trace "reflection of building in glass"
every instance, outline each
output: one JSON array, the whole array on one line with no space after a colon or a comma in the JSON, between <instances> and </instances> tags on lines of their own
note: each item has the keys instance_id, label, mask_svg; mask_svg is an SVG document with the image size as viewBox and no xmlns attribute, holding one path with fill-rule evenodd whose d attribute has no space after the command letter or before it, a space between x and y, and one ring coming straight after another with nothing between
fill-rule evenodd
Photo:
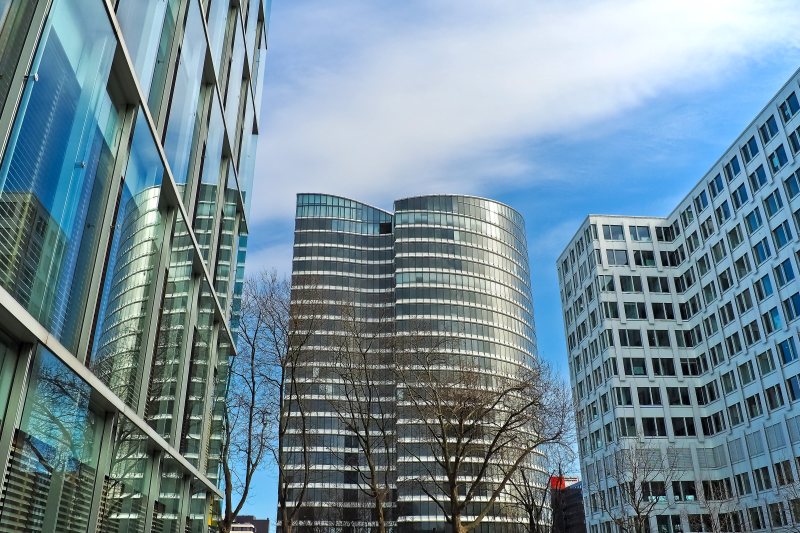
<instances>
[{"instance_id":1,"label":"reflection of building in glass","mask_svg":"<svg viewBox=\"0 0 800 533\"><path fill-rule=\"evenodd\" d=\"M372 502L360 489L359 473L367 464L353 433L345 429L336 414L336 403L343 401L341 376L334 371L343 336L352 335L348 321L364 329L360 334L375 335L367 378L373 381L380 409L391 419L391 439L380 439L379 470L388 472L387 521L395 531L443 531L446 526L440 511L416 481L422 468L437 469L434 456L419 456L420 431L412 406L391 373L397 353L396 332L443 339L444 370L454 374L466 368L477 370L488 378L527 367L536 353L529 269L523 219L515 210L494 201L464 196L426 196L397 200L393 214L352 200L328 195L302 194L298 196L293 265L293 298L301 302L305 290L319 288L325 303L343 309L313 340L299 374L301 401L309 403L308 432L313 459L306 502L298 523L303 532L323 528L333 531L375 527ZM487 531L510 532L527 530L527 519L509 494L504 492L483 523ZM302 471L300 430L291 424L285 446L290 458L286 473L298 488ZM490 491L491 479L480 491ZM542 488L547 479L539 475Z\"/></svg>"},{"instance_id":2,"label":"reflection of building in glass","mask_svg":"<svg viewBox=\"0 0 800 533\"><path fill-rule=\"evenodd\" d=\"M800 344L797 327L800 314L798 236L800 232L800 176L797 158L800 148L800 73L794 75L667 217L588 215L559 258L558 268L570 370L576 405L586 521L589 531L610 531L630 510L635 496L656 504L645 516L652 531L671 533L689 531L779 531L800 525L797 484L800 479L800 420L795 409L800 397ZM624 491L634 485L638 492Z\"/></svg>"},{"instance_id":3,"label":"reflection of building in glass","mask_svg":"<svg viewBox=\"0 0 800 533\"><path fill-rule=\"evenodd\" d=\"M34 0L0 3L0 125L0 201L0 458L0 509L0 532L145 532L174 533L215 531L220 499L218 457L228 358L232 353L238 275L243 271L244 253L234 245L244 241L255 138L266 41L270 0L117 0Z\"/></svg>"}]
</instances>

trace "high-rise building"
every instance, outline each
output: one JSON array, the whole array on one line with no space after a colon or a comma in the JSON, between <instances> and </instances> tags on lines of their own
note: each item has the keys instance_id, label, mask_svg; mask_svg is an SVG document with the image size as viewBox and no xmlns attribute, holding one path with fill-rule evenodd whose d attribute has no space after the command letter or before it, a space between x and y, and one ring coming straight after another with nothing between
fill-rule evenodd
<instances>
[{"instance_id":1,"label":"high-rise building","mask_svg":"<svg viewBox=\"0 0 800 533\"><path fill-rule=\"evenodd\" d=\"M578 477L553 476L550 480L550 501L552 512L552 533L585 533L586 531L583 509L582 486Z\"/></svg>"},{"instance_id":2,"label":"high-rise building","mask_svg":"<svg viewBox=\"0 0 800 533\"><path fill-rule=\"evenodd\" d=\"M29 0L0 2L0 532L214 532L220 505L219 447L228 358L233 354L235 307L242 275L264 70L270 2L262 0Z\"/></svg>"},{"instance_id":3,"label":"high-rise building","mask_svg":"<svg viewBox=\"0 0 800 533\"><path fill-rule=\"evenodd\" d=\"M615 531L612 518L621 516L631 489L655 506L648 514L649 525L660 532L780 530L784 525L800 523L800 469L800 419L796 410L800 395L800 345L797 320L800 316L800 174L798 170L800 147L800 73L795 74L667 217L588 216L557 261L572 383L576 402L587 521L591 533ZM631 475L631 458L638 458L638 474Z\"/></svg>"},{"instance_id":4,"label":"high-rise building","mask_svg":"<svg viewBox=\"0 0 800 533\"><path fill-rule=\"evenodd\" d=\"M365 531L377 526L371 499L362 491L366 462L355 435L346 429L340 417L344 386L336 367L337 351L349 333L347 321L360 323L371 344L366 364L375 369L374 408L389 419L394 440L381 439L378 469L388 474L387 524L393 532L445 532L444 516L416 481L424 470L437 468L433 454L424 451L426 434L413 413L402 383L395 381L392 339L413 330L416 335L449 339L442 347L447 363L438 371L456 373L465 365L489 376L511 375L530 364L536 353L528 257L523 218L516 211L500 203L475 197L442 195L414 197L396 201L392 213L345 198L320 194L300 194L297 203L293 271L293 301L301 304L309 289L319 288L324 305L350 306L353 312L344 312L312 337L302 366L296 370L301 397L308 405L306 430L293 423L284 443L289 458L285 473L293 478L292 492L303 486L302 435L308 436L311 460L306 498L295 525L299 531ZM527 518L505 491L476 531L506 532L527 531ZM491 476L479 491L484 499L497 479ZM543 488L547 477L536 480Z\"/></svg>"}]
</instances>

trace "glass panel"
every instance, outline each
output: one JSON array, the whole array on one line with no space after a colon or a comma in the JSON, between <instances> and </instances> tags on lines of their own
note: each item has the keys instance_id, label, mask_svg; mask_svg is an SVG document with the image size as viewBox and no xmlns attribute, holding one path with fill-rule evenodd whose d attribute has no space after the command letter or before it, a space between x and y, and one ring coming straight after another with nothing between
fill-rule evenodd
<instances>
[{"instance_id":1,"label":"glass panel","mask_svg":"<svg viewBox=\"0 0 800 533\"><path fill-rule=\"evenodd\" d=\"M248 129L245 133L244 142L245 146L242 147L242 157L240 160L239 179L241 191L243 198L246 216L249 216L252 198L254 174L256 159L256 149L258 145L258 134L252 133L252 129Z\"/></svg>"},{"instance_id":2,"label":"glass panel","mask_svg":"<svg viewBox=\"0 0 800 533\"><path fill-rule=\"evenodd\" d=\"M212 104L208 130L208 136L202 168L201 182L199 186L195 216L193 224L196 236L203 258L208 261L214 235L215 223L219 216L218 195L221 171L224 169L222 161L222 146L224 131L224 126L221 108L216 93L212 93Z\"/></svg>"},{"instance_id":3,"label":"glass panel","mask_svg":"<svg viewBox=\"0 0 800 533\"><path fill-rule=\"evenodd\" d=\"M266 73L267 42L265 35L261 35L259 41L259 47L255 56L255 66L252 70L253 73L251 77L255 92L256 97L255 98L257 109L260 112L262 102L263 88L265 83Z\"/></svg>"},{"instance_id":4,"label":"glass panel","mask_svg":"<svg viewBox=\"0 0 800 533\"><path fill-rule=\"evenodd\" d=\"M11 386L14 376L17 359L17 347L0 332L0 426L5 418Z\"/></svg>"},{"instance_id":5,"label":"glass panel","mask_svg":"<svg viewBox=\"0 0 800 533\"><path fill-rule=\"evenodd\" d=\"M161 185L164 169L154 140L143 112L139 111L136 121L127 168L124 175L99 308L91 364L94 373L133 409L137 408L143 372L143 336L150 312L155 274L163 233L162 218L158 209Z\"/></svg>"},{"instance_id":6,"label":"glass panel","mask_svg":"<svg viewBox=\"0 0 800 533\"><path fill-rule=\"evenodd\" d=\"M112 61L117 45L102 3L88 0L59 0L52 8L49 25L41 41L34 70L39 76L29 78L0 172L0 283L69 349L74 350L84 312L89 278L97 252L96 248L120 134L120 108L112 99L109 81Z\"/></svg>"},{"instance_id":7,"label":"glass panel","mask_svg":"<svg viewBox=\"0 0 800 533\"><path fill-rule=\"evenodd\" d=\"M208 446L208 457L206 469L208 479L216 486L220 486L221 474L221 464L219 459L221 455L222 438L224 415L226 407L226 398L229 369L229 358L232 352L231 346L226 339L221 339L218 348L218 358L213 377L214 383L213 402L210 435Z\"/></svg>"},{"instance_id":8,"label":"glass panel","mask_svg":"<svg viewBox=\"0 0 800 533\"><path fill-rule=\"evenodd\" d=\"M164 69L163 64L168 61L164 55L172 41L178 5L178 0L121 0L117 8L117 18L121 28L123 36L137 75L143 95L149 95L152 79L161 80L160 71Z\"/></svg>"},{"instance_id":9,"label":"glass panel","mask_svg":"<svg viewBox=\"0 0 800 533\"><path fill-rule=\"evenodd\" d=\"M258 19L261 0L251 0L248 9L247 20L246 24L247 48L251 68L253 66L256 49L256 40L258 36L260 22Z\"/></svg>"},{"instance_id":10,"label":"glass panel","mask_svg":"<svg viewBox=\"0 0 800 533\"><path fill-rule=\"evenodd\" d=\"M222 222L219 234L219 242L217 250L217 258L215 272L215 287L222 309L227 309L227 304L230 294L232 279L232 262L236 252L235 246L237 237L237 200L238 192L235 188L235 180L228 178L233 185L226 188Z\"/></svg>"},{"instance_id":11,"label":"glass panel","mask_svg":"<svg viewBox=\"0 0 800 533\"><path fill-rule=\"evenodd\" d=\"M245 55L245 45L244 38L241 26L237 19L235 27L234 45L229 65L229 73L227 77L227 87L225 93L225 117L227 126L229 132L234 132L237 125L238 119L240 98L242 87L243 70Z\"/></svg>"},{"instance_id":12,"label":"glass panel","mask_svg":"<svg viewBox=\"0 0 800 533\"><path fill-rule=\"evenodd\" d=\"M0 111L2 109L7 97L11 82L20 60L21 51L29 30L32 18L38 4L38 0L17 1L11 0L0 0Z\"/></svg>"},{"instance_id":13,"label":"glass panel","mask_svg":"<svg viewBox=\"0 0 800 533\"><path fill-rule=\"evenodd\" d=\"M194 338L190 364L180 450L187 460L201 471L205 469L205 465L200 465L200 456L203 442L204 422L206 415L206 400L208 396L206 389L209 377L209 365L214 344L214 310L215 306L212 291L204 279L199 301L197 322Z\"/></svg>"},{"instance_id":14,"label":"glass panel","mask_svg":"<svg viewBox=\"0 0 800 533\"><path fill-rule=\"evenodd\" d=\"M146 408L146 420L164 438L169 439L174 426L175 406L177 384L183 364L188 339L189 309L191 305L193 245L186 223L179 217L176 222L173 231L171 256L165 289L148 393L148 402Z\"/></svg>"},{"instance_id":15,"label":"glass panel","mask_svg":"<svg viewBox=\"0 0 800 533\"><path fill-rule=\"evenodd\" d=\"M222 59L222 51L227 25L230 4L230 0L211 0L211 6L207 9L208 15L208 27L210 47L211 54L218 77L220 76L220 71Z\"/></svg>"},{"instance_id":16,"label":"glass panel","mask_svg":"<svg viewBox=\"0 0 800 533\"><path fill-rule=\"evenodd\" d=\"M119 423L114 437L109 475L105 478L97 529L101 533L136 533L144 531L148 488L147 484L149 464L151 459L148 449L148 443L146 435L124 416L120 415Z\"/></svg>"},{"instance_id":17,"label":"glass panel","mask_svg":"<svg viewBox=\"0 0 800 533\"><path fill-rule=\"evenodd\" d=\"M183 475L176 462L173 458L166 456L162 462L162 469L160 479L160 494L155 506L155 513L153 530L163 533L178 533L179 524L180 500L183 493ZM160 529L155 528L160 525Z\"/></svg>"},{"instance_id":18,"label":"glass panel","mask_svg":"<svg viewBox=\"0 0 800 533\"><path fill-rule=\"evenodd\" d=\"M206 50L202 18L197 2L190 2L185 33L177 68L164 144L164 150L175 180L178 185L185 185L187 180L196 127L198 106L202 73Z\"/></svg>"},{"instance_id":19,"label":"glass panel","mask_svg":"<svg viewBox=\"0 0 800 533\"><path fill-rule=\"evenodd\" d=\"M40 346L35 357L20 426L15 435L7 478L4 485L3 505L0 509L0 532L39 532L47 521L55 526L55 532L85 532L88 525L102 424L102 420L89 409L90 387L47 350Z\"/></svg>"}]
</instances>

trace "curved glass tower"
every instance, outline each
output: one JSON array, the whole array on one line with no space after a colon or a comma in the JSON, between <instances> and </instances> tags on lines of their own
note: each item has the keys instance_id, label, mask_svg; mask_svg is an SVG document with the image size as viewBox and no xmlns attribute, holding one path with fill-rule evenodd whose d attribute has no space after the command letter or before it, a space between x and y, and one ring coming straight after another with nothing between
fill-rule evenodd
<instances>
[{"instance_id":1,"label":"curved glass tower","mask_svg":"<svg viewBox=\"0 0 800 533\"><path fill-rule=\"evenodd\" d=\"M466 368L485 377L485 383L492 383L492 377L512 375L528 367L537 353L524 221L518 212L500 203L475 197L444 195L414 197L396 201L394 214L344 198L314 194L298 195L293 272L293 298L299 302L305 289L319 287L325 304L346 305L359 322L369 323L378 340L371 363L380 370L381 411L392 417L392 439L382 439L381 467L390 472L385 515L389 531L446 531L444 515L418 483L420 469L436 469L435 461L417 454L421 429L403 389L405 385L393 382L397 351L393 339L407 334L439 339L445 362L444 371L454 375ZM298 372L305 387L301 392L310 416L307 423L312 460L308 490L298 526L304 531L327 527L331 531L365 531L377 524L371 498L364 494L359 475L367 465L354 433L344 426L336 403L343 401L341 375L334 371L340 339L352 333L346 324L351 314L338 312L309 347L310 358ZM476 531L509 532L526 530L527 519L508 494L502 494ZM288 453L301 451L299 428L285 440ZM481 497L462 516L466 521L477 513ZM286 466L296 477L302 468L299 453L297 463ZM491 476L479 492L491 495Z\"/></svg>"}]
</instances>

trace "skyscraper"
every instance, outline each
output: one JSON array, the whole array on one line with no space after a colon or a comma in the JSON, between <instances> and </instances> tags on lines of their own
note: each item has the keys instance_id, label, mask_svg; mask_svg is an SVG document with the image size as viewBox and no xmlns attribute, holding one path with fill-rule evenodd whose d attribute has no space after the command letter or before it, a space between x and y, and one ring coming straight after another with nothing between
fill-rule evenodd
<instances>
[{"instance_id":1,"label":"skyscraper","mask_svg":"<svg viewBox=\"0 0 800 533\"><path fill-rule=\"evenodd\" d=\"M800 358L797 320L800 316L800 255L800 175L797 158L800 151L800 71L787 82L671 213L667 217L588 216L559 258L558 267L572 383L578 406L579 444L588 528L591 533L615 532L614 520L632 514L631 498L654 505L646 514L647 525L660 532L779 530L789 524L800 524L800 419L796 412L800 394ZM632 472L629 458L638 457L638 472Z\"/></svg>"},{"instance_id":2,"label":"skyscraper","mask_svg":"<svg viewBox=\"0 0 800 533\"><path fill-rule=\"evenodd\" d=\"M212 532L219 509L219 443L228 359L233 353L232 308L242 276L270 9L269 0L34 0L0 2L0 481L0 531Z\"/></svg>"},{"instance_id":3,"label":"skyscraper","mask_svg":"<svg viewBox=\"0 0 800 533\"><path fill-rule=\"evenodd\" d=\"M392 213L341 197L319 194L300 194L297 201L293 272L293 299L299 304L306 289L320 288L322 302L344 308L310 341L308 359L297 370L297 379L302 385L301 400L308 404L306 431L294 423L284 443L290 458L285 470L295 478L294 492L302 486L302 435L308 436L311 461L307 496L295 527L302 531L363 531L377 525L370 498L362 491L367 465L354 433L346 429L339 414L348 387L336 370L338 353L354 322L372 337L365 363L373 369L374 408L392 422L387 426L393 438L379 441L379 470L388 474L386 516L390 531L445 531L444 516L416 480L425 469L436 470L435 455L424 451L425 430L420 426L408 396L409 384L395 381L396 339L413 330L416 335L448 340L440 346L448 355L439 371L455 375L466 366L493 378L527 368L536 354L529 268L523 218L514 210L500 203L475 197L442 195L414 197L396 201ZM477 531L523 531L528 521L505 491ZM489 477L477 501L487 495L496 479ZM544 487L546 475L539 480Z\"/></svg>"}]
</instances>

